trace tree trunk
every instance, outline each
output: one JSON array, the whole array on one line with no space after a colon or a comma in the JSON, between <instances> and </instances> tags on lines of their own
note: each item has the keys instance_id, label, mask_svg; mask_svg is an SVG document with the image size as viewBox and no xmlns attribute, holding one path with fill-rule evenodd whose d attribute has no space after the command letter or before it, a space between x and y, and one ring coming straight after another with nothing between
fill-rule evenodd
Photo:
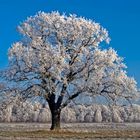
<instances>
[{"instance_id":1,"label":"tree trunk","mask_svg":"<svg viewBox=\"0 0 140 140\"><path fill-rule=\"evenodd\" d=\"M60 115L61 111L56 110L52 110L51 113L52 117L51 115L52 119L51 129L50 127L51 130L56 130L60 129Z\"/></svg>"},{"instance_id":2,"label":"tree trunk","mask_svg":"<svg viewBox=\"0 0 140 140\"><path fill-rule=\"evenodd\" d=\"M51 118L52 116L51 120L52 120L51 128L49 129L54 130L55 130L58 129L56 130L60 129L60 115L61 111L60 107L62 102L63 96L59 96L58 100L59 101L55 102L55 94L54 94L50 95L49 100L48 101L47 99L51 113Z\"/></svg>"}]
</instances>

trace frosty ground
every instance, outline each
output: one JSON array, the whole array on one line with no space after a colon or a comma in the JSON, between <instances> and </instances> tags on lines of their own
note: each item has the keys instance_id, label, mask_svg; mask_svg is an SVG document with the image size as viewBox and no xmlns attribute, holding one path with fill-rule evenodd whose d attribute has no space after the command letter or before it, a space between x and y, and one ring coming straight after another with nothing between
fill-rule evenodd
<instances>
[{"instance_id":1,"label":"frosty ground","mask_svg":"<svg viewBox=\"0 0 140 140\"><path fill-rule=\"evenodd\" d=\"M96 140L100 139L109 140L116 140L120 139L123 140L140 139L140 123L62 123L61 127L63 128L59 131L51 131L49 130L50 126L50 124L46 123L0 123L0 140L44 140L48 139L52 140L57 139L69 139L67 140L74 139L83 139L92 140L96 139Z\"/></svg>"}]
</instances>

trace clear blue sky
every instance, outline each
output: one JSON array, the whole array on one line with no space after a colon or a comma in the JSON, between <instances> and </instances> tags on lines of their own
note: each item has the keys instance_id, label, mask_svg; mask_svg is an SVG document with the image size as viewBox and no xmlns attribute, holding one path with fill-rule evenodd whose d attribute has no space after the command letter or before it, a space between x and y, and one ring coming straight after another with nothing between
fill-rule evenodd
<instances>
[{"instance_id":1,"label":"clear blue sky","mask_svg":"<svg viewBox=\"0 0 140 140\"><path fill-rule=\"evenodd\" d=\"M7 51L11 44L19 39L18 32L17 34L16 27L18 24L26 19L26 17L33 15L39 11L43 11L47 12L56 11L56 10L62 13L65 12L66 14L73 13L77 14L79 16L83 16L94 20L99 23L108 30L112 41L109 46L115 48L120 56L125 57L125 62L128 67L128 74L135 77L140 87L140 0L0 0L0 68L6 67L7 63Z\"/></svg>"}]
</instances>

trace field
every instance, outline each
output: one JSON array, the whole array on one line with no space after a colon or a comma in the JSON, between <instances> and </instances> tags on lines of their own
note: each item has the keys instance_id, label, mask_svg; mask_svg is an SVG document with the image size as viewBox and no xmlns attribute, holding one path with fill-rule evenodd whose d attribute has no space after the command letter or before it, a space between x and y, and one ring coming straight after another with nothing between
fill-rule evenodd
<instances>
[{"instance_id":1,"label":"field","mask_svg":"<svg viewBox=\"0 0 140 140\"><path fill-rule=\"evenodd\" d=\"M62 129L59 131L51 131L49 130L50 124L36 123L0 123L0 140L77 140L75 139L82 140L80 139L89 140L135 140L140 139L140 123L76 123L62 124Z\"/></svg>"}]
</instances>

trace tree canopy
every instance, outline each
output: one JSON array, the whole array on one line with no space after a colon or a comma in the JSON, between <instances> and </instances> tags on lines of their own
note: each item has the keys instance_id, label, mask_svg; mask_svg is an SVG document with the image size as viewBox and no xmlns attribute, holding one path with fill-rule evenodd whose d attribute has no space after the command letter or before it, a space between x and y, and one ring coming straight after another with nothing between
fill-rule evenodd
<instances>
[{"instance_id":1,"label":"tree canopy","mask_svg":"<svg viewBox=\"0 0 140 140\"><path fill-rule=\"evenodd\" d=\"M99 96L103 96L104 98L112 103L119 103L123 98L128 100L135 97L137 92L136 81L132 78L128 77L125 70L125 65L122 58L118 56L116 52L112 48L108 49L104 49L99 46L103 42L109 43L110 39L108 36L107 30L100 25L100 24L82 17L78 17L75 15L66 16L65 14L61 15L57 12L47 13L42 12L38 12L35 16L30 17L18 26L18 29L22 36L21 40L13 44L9 51L9 66L7 71L5 71L6 79L13 83L10 86L18 87L20 96L25 99L37 96L44 98L48 102L52 115L52 129L53 129L60 124L53 120L58 120L62 108L66 106L78 96L83 95L92 97Z\"/></svg>"}]
</instances>

